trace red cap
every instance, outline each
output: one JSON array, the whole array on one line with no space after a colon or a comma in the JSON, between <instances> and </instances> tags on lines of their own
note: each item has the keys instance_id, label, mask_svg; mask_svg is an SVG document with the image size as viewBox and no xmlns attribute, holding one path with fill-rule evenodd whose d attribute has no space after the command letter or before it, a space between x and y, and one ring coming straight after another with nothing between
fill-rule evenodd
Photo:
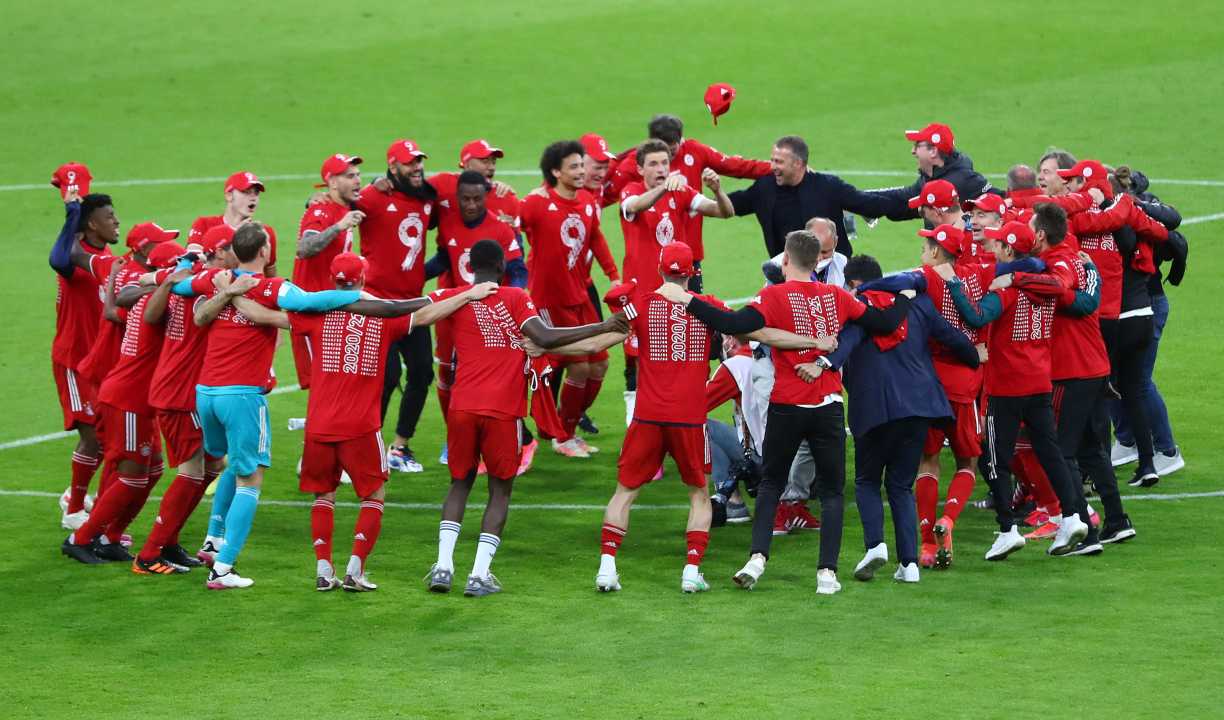
<instances>
[{"instance_id":1,"label":"red cap","mask_svg":"<svg viewBox=\"0 0 1224 720\"><path fill-rule=\"evenodd\" d=\"M714 83L707 88L704 97L704 102L708 111L712 114L714 124L717 125L718 117L728 112L736 94L735 88L726 83Z\"/></svg>"},{"instance_id":2,"label":"red cap","mask_svg":"<svg viewBox=\"0 0 1224 720\"><path fill-rule=\"evenodd\" d=\"M1065 180L1076 178L1082 178L1085 182L1087 187L1095 187L1099 189L1108 197L1113 197L1112 187L1108 180L1108 171L1103 164L1095 160L1081 160L1069 169L1058 169L1057 174Z\"/></svg>"},{"instance_id":3,"label":"red cap","mask_svg":"<svg viewBox=\"0 0 1224 720\"><path fill-rule=\"evenodd\" d=\"M209 229L204 235L201 242L202 250L207 255L214 255L221 249L229 246L232 242L236 230L223 223Z\"/></svg>"},{"instance_id":4,"label":"red cap","mask_svg":"<svg viewBox=\"0 0 1224 720\"><path fill-rule=\"evenodd\" d=\"M463 167L469 159L485 159L491 157L495 157L500 158L504 157L504 152L499 148L490 145L487 140L481 139L477 139L464 145L460 153L460 167Z\"/></svg>"},{"instance_id":5,"label":"red cap","mask_svg":"<svg viewBox=\"0 0 1224 720\"><path fill-rule=\"evenodd\" d=\"M969 211L975 207L983 211L1000 215L1004 215L1007 209L1005 199L998 195L991 193L985 193L973 199L962 203L962 210Z\"/></svg>"},{"instance_id":6,"label":"red cap","mask_svg":"<svg viewBox=\"0 0 1224 720\"><path fill-rule=\"evenodd\" d=\"M660 253L659 268L665 275L678 275L691 276L695 274L693 253L689 245L679 240L663 247Z\"/></svg>"},{"instance_id":7,"label":"red cap","mask_svg":"<svg viewBox=\"0 0 1224 720\"><path fill-rule=\"evenodd\" d=\"M589 133L582 136L580 140L586 155L591 156L595 161L600 163L609 162L615 158L615 155L609 151L607 143L603 137L594 133Z\"/></svg>"},{"instance_id":8,"label":"red cap","mask_svg":"<svg viewBox=\"0 0 1224 720\"><path fill-rule=\"evenodd\" d=\"M1004 222L1019 222L1027 224L1033 216L1034 212L1032 208L1016 208L1012 207L1007 209L1006 213L1003 217Z\"/></svg>"},{"instance_id":9,"label":"red cap","mask_svg":"<svg viewBox=\"0 0 1224 720\"><path fill-rule=\"evenodd\" d=\"M363 161L360 156L349 156L342 153L337 153L327 159L323 164L321 170L321 176L323 183L314 187L325 187L331 176L345 173L351 165L360 165Z\"/></svg>"},{"instance_id":10,"label":"red cap","mask_svg":"<svg viewBox=\"0 0 1224 720\"><path fill-rule=\"evenodd\" d=\"M364 282L369 265L367 260L363 257L354 253L348 252L337 255L330 264L330 272L333 280L349 284Z\"/></svg>"},{"instance_id":11,"label":"red cap","mask_svg":"<svg viewBox=\"0 0 1224 720\"><path fill-rule=\"evenodd\" d=\"M942 152L949 155L954 149L954 137L951 129L946 125L938 123L931 123L921 130L906 130L905 135L906 139L913 142L929 142Z\"/></svg>"},{"instance_id":12,"label":"red cap","mask_svg":"<svg viewBox=\"0 0 1224 720\"><path fill-rule=\"evenodd\" d=\"M158 269L172 267L179 258L186 253L185 249L175 242L167 241L158 244L152 248L148 254L148 263L151 268Z\"/></svg>"},{"instance_id":13,"label":"red cap","mask_svg":"<svg viewBox=\"0 0 1224 720\"><path fill-rule=\"evenodd\" d=\"M636 288L636 280L631 280L615 285L608 290L603 296L603 300L613 312L618 312L624 309Z\"/></svg>"},{"instance_id":14,"label":"red cap","mask_svg":"<svg viewBox=\"0 0 1224 720\"><path fill-rule=\"evenodd\" d=\"M959 257L965 249L964 240L964 231L956 226L946 224L942 224L931 230L920 229L917 234L922 237L934 239L941 247L954 257Z\"/></svg>"},{"instance_id":15,"label":"red cap","mask_svg":"<svg viewBox=\"0 0 1224 720\"><path fill-rule=\"evenodd\" d=\"M249 172L241 171L233 174L227 178L225 185L225 192L236 191L245 191L255 187L261 192L265 192L265 187L256 175Z\"/></svg>"},{"instance_id":16,"label":"red cap","mask_svg":"<svg viewBox=\"0 0 1224 720\"><path fill-rule=\"evenodd\" d=\"M1034 233L1028 224L1016 221L1005 223L1001 228L987 228L983 230L985 237L1005 242L1018 253L1026 253L1031 252L1035 241Z\"/></svg>"},{"instance_id":17,"label":"red cap","mask_svg":"<svg viewBox=\"0 0 1224 720\"><path fill-rule=\"evenodd\" d=\"M932 207L942 210L947 210L958 206L958 194L954 185L949 181L940 179L927 182L923 187L919 195L910 199L908 203L910 208L915 209L922 207Z\"/></svg>"},{"instance_id":18,"label":"red cap","mask_svg":"<svg viewBox=\"0 0 1224 720\"><path fill-rule=\"evenodd\" d=\"M405 139L394 141L387 150L387 157L388 161L394 160L403 164L408 164L419 158L428 158L427 154L423 152L413 140Z\"/></svg>"},{"instance_id":19,"label":"red cap","mask_svg":"<svg viewBox=\"0 0 1224 720\"><path fill-rule=\"evenodd\" d=\"M50 184L60 190L62 198L66 198L69 192L74 190L81 196L88 194L92 177L90 172L84 164L71 162L60 166L53 174Z\"/></svg>"},{"instance_id":20,"label":"red cap","mask_svg":"<svg viewBox=\"0 0 1224 720\"><path fill-rule=\"evenodd\" d=\"M128 233L126 239L126 245L135 252L141 252L147 245L162 243L177 238L181 232L177 230L167 230L153 222L146 222L135 225Z\"/></svg>"}]
</instances>

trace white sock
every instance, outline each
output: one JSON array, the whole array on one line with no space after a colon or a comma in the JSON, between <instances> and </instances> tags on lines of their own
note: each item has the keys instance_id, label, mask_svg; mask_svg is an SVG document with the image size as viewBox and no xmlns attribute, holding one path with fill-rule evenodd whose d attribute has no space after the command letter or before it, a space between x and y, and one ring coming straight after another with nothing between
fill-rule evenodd
<instances>
[{"instance_id":1,"label":"white sock","mask_svg":"<svg viewBox=\"0 0 1224 720\"><path fill-rule=\"evenodd\" d=\"M601 554L600 559L599 575L615 575L617 571L616 566L615 557L607 554Z\"/></svg>"},{"instance_id":2,"label":"white sock","mask_svg":"<svg viewBox=\"0 0 1224 720\"><path fill-rule=\"evenodd\" d=\"M691 564L685 564L682 574L682 579L696 579L699 574L699 566Z\"/></svg>"},{"instance_id":3,"label":"white sock","mask_svg":"<svg viewBox=\"0 0 1224 720\"><path fill-rule=\"evenodd\" d=\"M98 536L97 540L100 545L104 546L112 544L112 541L104 534Z\"/></svg>"},{"instance_id":4,"label":"white sock","mask_svg":"<svg viewBox=\"0 0 1224 720\"><path fill-rule=\"evenodd\" d=\"M352 555L349 560L346 569L346 574L355 578L360 577L364 571L361 559L357 555Z\"/></svg>"},{"instance_id":5,"label":"white sock","mask_svg":"<svg viewBox=\"0 0 1224 720\"><path fill-rule=\"evenodd\" d=\"M206 535L205 543L212 543L214 548L219 549L223 543L224 538L216 536Z\"/></svg>"},{"instance_id":6,"label":"white sock","mask_svg":"<svg viewBox=\"0 0 1224 720\"><path fill-rule=\"evenodd\" d=\"M481 533L479 537L475 561L470 575L483 578L488 575L490 571L490 566L494 556L501 541L498 536L486 533Z\"/></svg>"},{"instance_id":7,"label":"white sock","mask_svg":"<svg viewBox=\"0 0 1224 720\"><path fill-rule=\"evenodd\" d=\"M462 526L457 522L442 520L439 526L439 542L437 564L439 568L453 572L454 568L453 553Z\"/></svg>"},{"instance_id":8,"label":"white sock","mask_svg":"<svg viewBox=\"0 0 1224 720\"><path fill-rule=\"evenodd\" d=\"M319 559L317 562L316 576L329 578L334 577L334 570L330 562L331 561Z\"/></svg>"}]
</instances>

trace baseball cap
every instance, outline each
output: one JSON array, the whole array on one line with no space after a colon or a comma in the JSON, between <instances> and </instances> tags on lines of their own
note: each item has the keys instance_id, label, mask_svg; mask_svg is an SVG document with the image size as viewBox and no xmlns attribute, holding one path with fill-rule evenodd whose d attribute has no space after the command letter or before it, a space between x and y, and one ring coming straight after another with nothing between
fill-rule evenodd
<instances>
[{"instance_id":1,"label":"baseball cap","mask_svg":"<svg viewBox=\"0 0 1224 720\"><path fill-rule=\"evenodd\" d=\"M244 171L240 171L233 174L227 178L225 185L225 192L229 192L234 190L241 191L245 191L255 187L261 192L265 192L265 187L256 175L252 173Z\"/></svg>"},{"instance_id":2,"label":"baseball cap","mask_svg":"<svg viewBox=\"0 0 1224 720\"><path fill-rule=\"evenodd\" d=\"M322 184L318 184L314 187L325 187L327 182L331 176L346 172L350 165L360 165L363 161L360 156L349 156L342 153L337 153L328 158L323 164L321 170Z\"/></svg>"},{"instance_id":3,"label":"baseball cap","mask_svg":"<svg viewBox=\"0 0 1224 720\"><path fill-rule=\"evenodd\" d=\"M1108 171L1103 164L1095 160L1081 160L1069 169L1058 169L1057 174L1065 180L1075 178L1082 178L1088 187L1097 187L1108 196L1113 196L1112 187L1108 180Z\"/></svg>"},{"instance_id":4,"label":"baseball cap","mask_svg":"<svg viewBox=\"0 0 1224 720\"><path fill-rule=\"evenodd\" d=\"M505 156L502 149L490 145L487 140L482 139L478 139L470 142L463 146L460 153L460 166L462 167L470 159L483 159L491 157L501 158Z\"/></svg>"},{"instance_id":5,"label":"baseball cap","mask_svg":"<svg viewBox=\"0 0 1224 720\"><path fill-rule=\"evenodd\" d=\"M1004 198L993 193L984 193L976 198L962 202L962 210L969 211L976 207L978 209L1003 216L1007 209Z\"/></svg>"},{"instance_id":6,"label":"baseball cap","mask_svg":"<svg viewBox=\"0 0 1224 720\"><path fill-rule=\"evenodd\" d=\"M679 240L663 247L660 253L659 268L665 274L691 276L696 273L693 264L693 254L689 245Z\"/></svg>"},{"instance_id":7,"label":"baseball cap","mask_svg":"<svg viewBox=\"0 0 1224 720\"><path fill-rule=\"evenodd\" d=\"M420 149L418 145L412 140L406 139L394 141L387 150L387 157L388 161L394 160L401 163L406 164L413 162L417 158L428 158L428 155Z\"/></svg>"},{"instance_id":8,"label":"baseball cap","mask_svg":"<svg viewBox=\"0 0 1224 720\"><path fill-rule=\"evenodd\" d=\"M714 83L707 88L704 97L704 102L713 119L714 124L717 125L719 116L728 112L736 94L735 88L726 83Z\"/></svg>"},{"instance_id":9,"label":"baseball cap","mask_svg":"<svg viewBox=\"0 0 1224 720\"><path fill-rule=\"evenodd\" d=\"M73 162L62 165L54 171L50 184L60 190L62 198L66 198L70 191L75 190L82 197L88 194L92 177L90 172L84 164Z\"/></svg>"},{"instance_id":10,"label":"baseball cap","mask_svg":"<svg viewBox=\"0 0 1224 720\"><path fill-rule=\"evenodd\" d=\"M998 228L985 228L983 232L986 238L1004 241L1018 253L1027 253L1032 250L1035 240L1034 233L1028 224L1016 221L1011 221Z\"/></svg>"},{"instance_id":11,"label":"baseball cap","mask_svg":"<svg viewBox=\"0 0 1224 720\"><path fill-rule=\"evenodd\" d=\"M934 239L944 250L954 257L959 257L965 249L963 230L952 225L942 224L930 230L922 229L918 230L918 236Z\"/></svg>"},{"instance_id":12,"label":"baseball cap","mask_svg":"<svg viewBox=\"0 0 1224 720\"><path fill-rule=\"evenodd\" d=\"M201 242L202 250L207 255L214 255L221 249L229 246L232 242L234 236L235 230L224 223L222 223L209 229L204 235Z\"/></svg>"},{"instance_id":13,"label":"baseball cap","mask_svg":"<svg viewBox=\"0 0 1224 720\"><path fill-rule=\"evenodd\" d=\"M906 139L913 142L929 142L942 152L951 153L954 149L954 137L951 129L946 125L938 123L932 123L920 130L905 130Z\"/></svg>"},{"instance_id":14,"label":"baseball cap","mask_svg":"<svg viewBox=\"0 0 1224 720\"><path fill-rule=\"evenodd\" d=\"M617 284L609 289L603 296L603 300L614 313L624 309L636 289L636 280L631 280Z\"/></svg>"},{"instance_id":15,"label":"baseball cap","mask_svg":"<svg viewBox=\"0 0 1224 720\"><path fill-rule=\"evenodd\" d=\"M332 261L329 269L333 280L351 284L364 281L369 266L367 260L363 257L354 253L348 252L337 255Z\"/></svg>"},{"instance_id":16,"label":"baseball cap","mask_svg":"<svg viewBox=\"0 0 1224 720\"><path fill-rule=\"evenodd\" d=\"M145 222L133 226L126 236L126 245L135 252L140 252L150 244L157 244L169 241L178 237L180 233L178 230L167 230L153 222Z\"/></svg>"},{"instance_id":17,"label":"baseball cap","mask_svg":"<svg viewBox=\"0 0 1224 720\"><path fill-rule=\"evenodd\" d=\"M150 268L157 269L172 267L179 258L186 253L185 249L177 243L172 241L166 241L158 244L149 251L148 258Z\"/></svg>"},{"instance_id":18,"label":"baseball cap","mask_svg":"<svg viewBox=\"0 0 1224 720\"><path fill-rule=\"evenodd\" d=\"M603 137L594 133L589 133L582 136L580 140L586 154L599 163L608 162L614 159L614 154L609 151L607 143Z\"/></svg>"},{"instance_id":19,"label":"baseball cap","mask_svg":"<svg viewBox=\"0 0 1224 720\"><path fill-rule=\"evenodd\" d=\"M944 210L950 209L958 206L958 195L955 187L950 181L939 179L941 180L932 180L925 183L919 195L912 198L908 201L908 206L913 209L926 206Z\"/></svg>"}]
</instances>

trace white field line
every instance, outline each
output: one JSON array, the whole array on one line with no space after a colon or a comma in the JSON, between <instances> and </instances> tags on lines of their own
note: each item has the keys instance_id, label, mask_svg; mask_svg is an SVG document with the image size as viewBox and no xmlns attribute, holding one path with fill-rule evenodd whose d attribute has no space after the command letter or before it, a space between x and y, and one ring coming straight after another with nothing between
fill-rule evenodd
<instances>
[{"instance_id":1,"label":"white field line","mask_svg":"<svg viewBox=\"0 0 1224 720\"><path fill-rule=\"evenodd\" d=\"M1191 225L1215 221L1224 219L1224 213L1216 213L1212 214L1187 218L1182 221L1181 225Z\"/></svg>"},{"instance_id":2,"label":"white field line","mask_svg":"<svg viewBox=\"0 0 1224 720\"><path fill-rule=\"evenodd\" d=\"M1210 491L1212 492L1157 494L1123 494L1122 498L1127 502L1138 501L1173 501L1212 498L1224 498L1224 491ZM606 509L606 505L586 504L566 504L527 503L511 505L511 509L518 511L530 510L539 511L602 511ZM61 493L26 490L8 490L0 489L0 497L30 497L54 499L60 497ZM385 507L408 510L440 510L442 504L385 502ZM690 509L688 504L634 504L633 510L661 511L682 510ZM260 505L302 508L309 508L314 501L272 500L259 499ZM335 506L355 508L361 507L358 502L337 501ZM469 503L468 507L474 509L483 509L485 505L477 503ZM162 499L158 496L151 496L148 501L157 503Z\"/></svg>"}]
</instances>

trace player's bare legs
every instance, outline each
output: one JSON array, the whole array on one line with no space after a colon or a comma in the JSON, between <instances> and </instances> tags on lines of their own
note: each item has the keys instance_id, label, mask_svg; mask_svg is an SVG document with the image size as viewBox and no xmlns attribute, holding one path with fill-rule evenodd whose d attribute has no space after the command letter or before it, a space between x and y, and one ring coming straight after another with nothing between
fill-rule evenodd
<instances>
[{"instance_id":1,"label":"player's bare legs","mask_svg":"<svg viewBox=\"0 0 1224 720\"><path fill-rule=\"evenodd\" d=\"M87 547L96 542L94 553L104 561L133 561L132 557L120 543L120 539L127 526L139 511L148 495L153 481L150 474L151 467L157 467L160 477L161 457L153 457L142 462L128 458L120 459L116 464L116 479L99 498L88 520L69 536L64 546L65 551L73 550L68 546ZM75 559L81 560L76 554L70 554Z\"/></svg>"},{"instance_id":2,"label":"player's bare legs","mask_svg":"<svg viewBox=\"0 0 1224 720\"><path fill-rule=\"evenodd\" d=\"M174 479L160 502L153 526L133 565L133 572L143 575L181 573L204 563L186 552L179 543L178 535L181 528L202 497L206 487L204 454L201 450L179 465Z\"/></svg>"},{"instance_id":3,"label":"player's bare legs","mask_svg":"<svg viewBox=\"0 0 1224 720\"><path fill-rule=\"evenodd\" d=\"M583 415L578 424L588 433L597 433L598 429L588 416L588 412L597 399L602 387L603 381L607 373L609 364L607 360L588 363L590 371L587 379L585 399L583 406Z\"/></svg>"},{"instance_id":4,"label":"player's bare legs","mask_svg":"<svg viewBox=\"0 0 1224 720\"><path fill-rule=\"evenodd\" d=\"M915 487L921 541L920 566L948 569L952 561L952 532L959 515L972 493L976 477L974 468L975 458L955 457L956 471L947 488L943 513L936 521L937 508L939 496L938 481L940 470L939 454L924 456L921 461Z\"/></svg>"},{"instance_id":5,"label":"player's bare legs","mask_svg":"<svg viewBox=\"0 0 1224 720\"><path fill-rule=\"evenodd\" d=\"M62 523L65 529L77 529L86 521L89 508L88 493L89 485L100 463L100 448L94 426L78 422L76 428L79 438L72 455L70 487L60 501L63 518Z\"/></svg>"},{"instance_id":6,"label":"player's bare legs","mask_svg":"<svg viewBox=\"0 0 1224 720\"><path fill-rule=\"evenodd\" d=\"M553 444L556 451L569 457L586 457L597 452L597 448L587 445L583 439L575 434L578 423L585 409L586 403L588 381L592 374L592 365L587 362L574 362L566 365L565 369L566 373L560 392L559 414L566 437L556 439Z\"/></svg>"},{"instance_id":7,"label":"player's bare legs","mask_svg":"<svg viewBox=\"0 0 1224 720\"><path fill-rule=\"evenodd\" d=\"M482 521L475 559L465 592L465 596L481 596L498 592L502 589L496 578L490 571L491 562L500 544L500 538L505 526L514 479L499 479L490 475L488 482L489 497Z\"/></svg>"},{"instance_id":8,"label":"player's bare legs","mask_svg":"<svg viewBox=\"0 0 1224 720\"><path fill-rule=\"evenodd\" d=\"M466 506L476 475L475 468L464 478L452 478L450 487L443 505L439 531L438 555L427 579L429 590L433 592L449 592L453 578L454 566L454 549L459 535Z\"/></svg>"},{"instance_id":9,"label":"player's bare legs","mask_svg":"<svg viewBox=\"0 0 1224 720\"><path fill-rule=\"evenodd\" d=\"M596 578L596 588L602 592L617 591L621 588L615 562L617 551L628 529L630 510L640 492L640 488L632 489L618 483L605 511L601 533L601 545L600 568Z\"/></svg>"}]
</instances>

